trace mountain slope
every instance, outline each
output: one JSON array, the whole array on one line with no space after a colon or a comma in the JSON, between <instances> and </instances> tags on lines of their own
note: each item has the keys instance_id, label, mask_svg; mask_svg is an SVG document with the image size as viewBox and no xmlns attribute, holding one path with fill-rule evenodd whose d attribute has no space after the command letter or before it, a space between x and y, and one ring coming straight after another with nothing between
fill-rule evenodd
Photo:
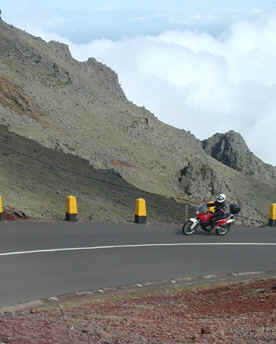
<instances>
[{"instance_id":1,"label":"mountain slope","mask_svg":"<svg viewBox=\"0 0 276 344\"><path fill-rule=\"evenodd\" d=\"M10 132L31 140L58 153L69 153L88 161L90 166L95 170L111 169L120 175L127 183L147 192L187 200L197 200L212 199L217 192L224 191L227 195L229 201L238 201L242 206L242 213L246 222L248 217L258 223L266 220L269 205L275 195L268 180L257 180L220 162L205 152L200 141L187 131L174 128L159 121L157 117L142 107L138 107L127 100L119 84L117 75L106 66L91 58L84 62L80 62L73 59L67 46L56 42L47 43L41 39L30 35L0 20L0 124L8 126ZM71 182L67 184L68 193L72 186ZM164 211L168 212L168 206L164 206ZM12 199L17 202L15 195Z\"/></svg>"},{"instance_id":2,"label":"mountain slope","mask_svg":"<svg viewBox=\"0 0 276 344\"><path fill-rule=\"evenodd\" d=\"M148 219L151 222L168 222L183 223L184 217L184 204L177 204L174 200L140 190L124 181L119 175L112 170L96 170L85 160L72 155L52 150L41 145L34 141L9 132L5 126L0 126L0 174L1 194L4 206L15 205L28 216L33 217L52 218L63 220L66 212L66 197L72 194L78 198L79 219L84 221L101 222L134 222L135 207L136 199L141 197L147 200Z\"/></svg>"},{"instance_id":3,"label":"mountain slope","mask_svg":"<svg viewBox=\"0 0 276 344\"><path fill-rule=\"evenodd\" d=\"M158 193L167 194L175 187L173 179L176 170L182 168L182 153L184 145L191 155L201 150L199 141L191 134L168 126L159 121L156 117L144 108L140 108L127 101L118 83L116 74L105 66L92 59L82 63L72 59L67 46L54 42L47 43L6 24L2 21L0 25L0 61L1 89L5 89L5 84L10 83L10 88L18 89L19 97L15 101L20 108L1 102L0 111L0 121L10 125L10 130L27 137L33 138L47 147L73 153L87 159L95 168L117 168L126 179L140 187L144 187ZM121 161L128 165L135 166L139 173L134 173L133 169L119 167Z\"/></svg>"}]
</instances>

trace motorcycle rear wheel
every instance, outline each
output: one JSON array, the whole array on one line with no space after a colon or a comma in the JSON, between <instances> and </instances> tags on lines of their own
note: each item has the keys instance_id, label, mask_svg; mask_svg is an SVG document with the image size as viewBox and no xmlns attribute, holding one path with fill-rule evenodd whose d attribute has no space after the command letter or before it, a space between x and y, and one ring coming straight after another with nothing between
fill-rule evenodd
<instances>
[{"instance_id":1,"label":"motorcycle rear wheel","mask_svg":"<svg viewBox=\"0 0 276 344\"><path fill-rule=\"evenodd\" d=\"M187 236L194 234L196 230L196 226L192 228L191 228L193 224L193 222L192 221L188 221L183 225L182 230L183 234Z\"/></svg>"},{"instance_id":2,"label":"motorcycle rear wheel","mask_svg":"<svg viewBox=\"0 0 276 344\"><path fill-rule=\"evenodd\" d=\"M224 236L228 234L230 230L231 226L231 224L228 224L222 227L216 228L216 234L220 236Z\"/></svg>"}]
</instances>

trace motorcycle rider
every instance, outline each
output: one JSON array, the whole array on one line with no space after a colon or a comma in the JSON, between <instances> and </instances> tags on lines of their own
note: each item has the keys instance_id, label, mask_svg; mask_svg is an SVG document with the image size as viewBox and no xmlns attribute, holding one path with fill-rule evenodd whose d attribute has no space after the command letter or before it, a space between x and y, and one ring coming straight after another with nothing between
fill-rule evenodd
<instances>
[{"instance_id":1,"label":"motorcycle rider","mask_svg":"<svg viewBox=\"0 0 276 344\"><path fill-rule=\"evenodd\" d=\"M215 210L214 215L211 219L211 223L213 227L216 221L221 219L224 218L225 214L226 206L226 195L222 193L219 193L216 197L216 199L214 203Z\"/></svg>"}]
</instances>

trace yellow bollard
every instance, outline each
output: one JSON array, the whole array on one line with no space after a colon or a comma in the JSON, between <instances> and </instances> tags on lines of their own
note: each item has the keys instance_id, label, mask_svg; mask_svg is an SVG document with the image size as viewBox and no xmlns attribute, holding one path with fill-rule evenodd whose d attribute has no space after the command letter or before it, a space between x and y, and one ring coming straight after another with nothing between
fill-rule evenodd
<instances>
[{"instance_id":1,"label":"yellow bollard","mask_svg":"<svg viewBox=\"0 0 276 344\"><path fill-rule=\"evenodd\" d=\"M270 208L270 212L269 225L272 226L276 226L276 203L272 203L274 204L271 204Z\"/></svg>"},{"instance_id":2,"label":"yellow bollard","mask_svg":"<svg viewBox=\"0 0 276 344\"><path fill-rule=\"evenodd\" d=\"M138 199L136 199L136 204L135 219L135 223L143 224L147 222L146 202L144 199L140 198Z\"/></svg>"},{"instance_id":3,"label":"yellow bollard","mask_svg":"<svg viewBox=\"0 0 276 344\"><path fill-rule=\"evenodd\" d=\"M3 221L4 219L3 209L2 196L0 196L0 221Z\"/></svg>"},{"instance_id":4,"label":"yellow bollard","mask_svg":"<svg viewBox=\"0 0 276 344\"><path fill-rule=\"evenodd\" d=\"M78 211L77 206L77 202L76 197L72 196L68 196L67 199L67 207L66 216L65 220L68 221L72 221L76 222L77 220Z\"/></svg>"}]
</instances>

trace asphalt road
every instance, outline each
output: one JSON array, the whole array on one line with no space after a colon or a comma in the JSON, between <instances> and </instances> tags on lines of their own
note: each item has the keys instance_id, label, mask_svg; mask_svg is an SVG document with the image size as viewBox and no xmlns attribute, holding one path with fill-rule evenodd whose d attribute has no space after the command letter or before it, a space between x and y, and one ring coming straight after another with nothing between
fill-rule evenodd
<instances>
[{"instance_id":1,"label":"asphalt road","mask_svg":"<svg viewBox=\"0 0 276 344\"><path fill-rule=\"evenodd\" d=\"M182 235L181 226L171 225L138 225L134 224L112 225L81 224L69 223L0 223L0 307L6 306L73 292L104 288L111 288L145 282L174 279L180 279L185 277L212 274L236 272L251 272L276 270L276 228L267 227L261 228L244 228L234 227L228 236L224 237L202 233L188 237Z\"/></svg>"}]
</instances>

